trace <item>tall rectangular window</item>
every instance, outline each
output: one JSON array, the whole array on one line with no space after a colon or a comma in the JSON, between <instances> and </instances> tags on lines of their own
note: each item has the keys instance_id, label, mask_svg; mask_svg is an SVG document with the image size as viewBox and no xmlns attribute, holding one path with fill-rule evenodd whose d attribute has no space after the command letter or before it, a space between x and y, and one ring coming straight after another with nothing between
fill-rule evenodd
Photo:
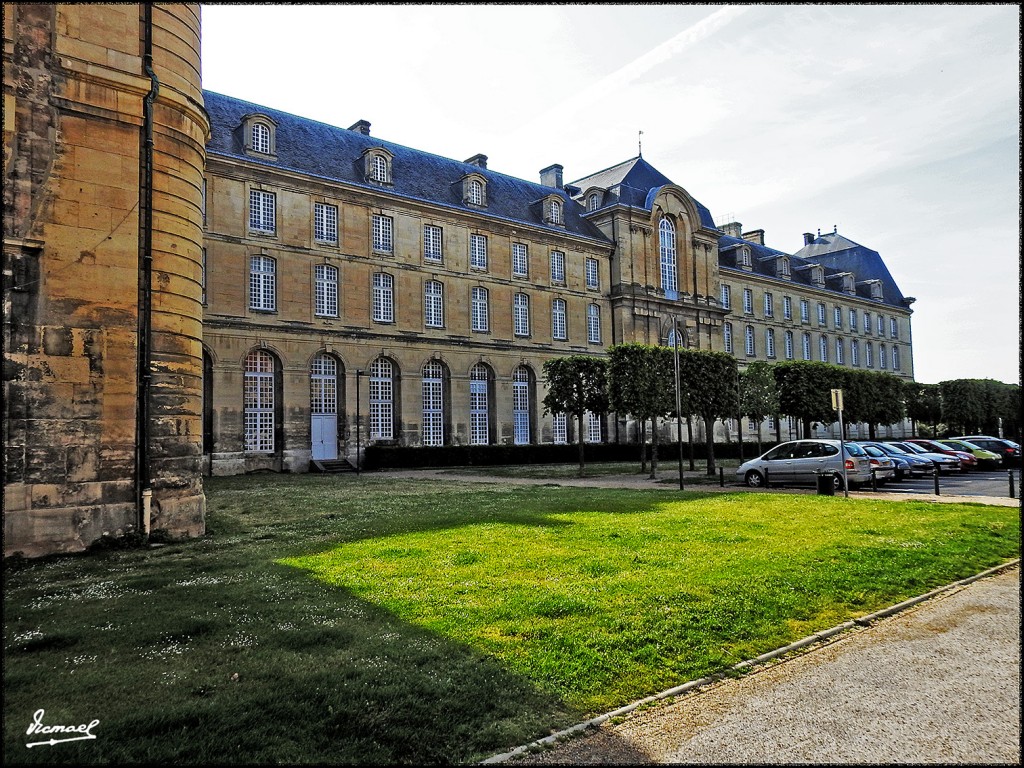
<instances>
[{"instance_id":1,"label":"tall rectangular window","mask_svg":"<svg viewBox=\"0 0 1024 768\"><path fill-rule=\"evenodd\" d=\"M489 443L489 376L487 368L480 364L475 364L471 370L470 375L470 443L476 445L484 445Z\"/></svg>"},{"instance_id":2,"label":"tall rectangular window","mask_svg":"<svg viewBox=\"0 0 1024 768\"><path fill-rule=\"evenodd\" d=\"M753 314L753 293L751 289L743 289L743 310L745 314Z\"/></svg>"},{"instance_id":3,"label":"tall rectangular window","mask_svg":"<svg viewBox=\"0 0 1024 768\"><path fill-rule=\"evenodd\" d=\"M887 352L885 344L880 343L878 351L879 366L882 370L886 369L887 365Z\"/></svg>"},{"instance_id":4,"label":"tall rectangular window","mask_svg":"<svg viewBox=\"0 0 1024 768\"><path fill-rule=\"evenodd\" d=\"M274 233L276 228L275 220L276 198L275 193L258 190L250 190L249 228L255 231L267 233Z\"/></svg>"},{"instance_id":5,"label":"tall rectangular window","mask_svg":"<svg viewBox=\"0 0 1024 768\"><path fill-rule=\"evenodd\" d=\"M800 299L800 318L802 322L809 322L809 302L805 299Z\"/></svg>"},{"instance_id":6,"label":"tall rectangular window","mask_svg":"<svg viewBox=\"0 0 1024 768\"><path fill-rule=\"evenodd\" d=\"M890 337L893 339L899 339L899 327L897 319L894 317L890 317Z\"/></svg>"},{"instance_id":7,"label":"tall rectangular window","mask_svg":"<svg viewBox=\"0 0 1024 768\"><path fill-rule=\"evenodd\" d=\"M859 366L859 342L856 338L851 341L851 366Z\"/></svg>"},{"instance_id":8,"label":"tall rectangular window","mask_svg":"<svg viewBox=\"0 0 1024 768\"><path fill-rule=\"evenodd\" d=\"M794 339L792 331L787 330L784 335L784 351L785 359L790 360L794 359Z\"/></svg>"},{"instance_id":9,"label":"tall rectangular window","mask_svg":"<svg viewBox=\"0 0 1024 768\"><path fill-rule=\"evenodd\" d=\"M517 292L514 297L514 334L517 336L529 336L530 330L529 295Z\"/></svg>"},{"instance_id":10,"label":"tall rectangular window","mask_svg":"<svg viewBox=\"0 0 1024 768\"><path fill-rule=\"evenodd\" d=\"M810 334L806 332L802 334L802 356L804 360L811 360L811 341Z\"/></svg>"},{"instance_id":11,"label":"tall rectangular window","mask_svg":"<svg viewBox=\"0 0 1024 768\"><path fill-rule=\"evenodd\" d=\"M899 348L893 345L892 352L892 368L895 372L900 370L900 357Z\"/></svg>"},{"instance_id":12,"label":"tall rectangular window","mask_svg":"<svg viewBox=\"0 0 1024 768\"><path fill-rule=\"evenodd\" d=\"M585 443L599 443L602 441L601 428L601 422L600 415L589 411L585 412L584 422L586 429Z\"/></svg>"},{"instance_id":13,"label":"tall rectangular window","mask_svg":"<svg viewBox=\"0 0 1024 768\"><path fill-rule=\"evenodd\" d=\"M844 344L843 339L837 337L835 343L835 362L838 364L844 364Z\"/></svg>"},{"instance_id":14,"label":"tall rectangular window","mask_svg":"<svg viewBox=\"0 0 1024 768\"><path fill-rule=\"evenodd\" d=\"M443 260L442 239L442 228L437 225L424 225L423 236L423 251L424 259L438 262Z\"/></svg>"},{"instance_id":15,"label":"tall rectangular window","mask_svg":"<svg viewBox=\"0 0 1024 768\"><path fill-rule=\"evenodd\" d=\"M255 350L246 357L244 376L244 443L246 452L273 452L275 447L274 438L275 427L274 420L275 409L274 360L270 354L262 350Z\"/></svg>"},{"instance_id":16,"label":"tall rectangular window","mask_svg":"<svg viewBox=\"0 0 1024 768\"><path fill-rule=\"evenodd\" d=\"M563 412L552 415L552 441L556 444L564 444L568 443L568 418L566 413Z\"/></svg>"},{"instance_id":17,"label":"tall rectangular window","mask_svg":"<svg viewBox=\"0 0 1024 768\"><path fill-rule=\"evenodd\" d=\"M318 242L335 244L338 240L338 206L317 202L314 205L314 239Z\"/></svg>"},{"instance_id":18,"label":"tall rectangular window","mask_svg":"<svg viewBox=\"0 0 1024 768\"><path fill-rule=\"evenodd\" d=\"M590 258L586 258L585 263L585 281L587 289L599 289L599 264L597 259Z\"/></svg>"},{"instance_id":19,"label":"tall rectangular window","mask_svg":"<svg viewBox=\"0 0 1024 768\"><path fill-rule=\"evenodd\" d=\"M250 258L250 280L249 305L250 309L266 311L276 311L276 263L274 259L268 256L258 255Z\"/></svg>"},{"instance_id":20,"label":"tall rectangular window","mask_svg":"<svg viewBox=\"0 0 1024 768\"><path fill-rule=\"evenodd\" d=\"M817 308L818 324L824 326L827 322L827 318L826 307L825 303L820 302L817 304Z\"/></svg>"},{"instance_id":21,"label":"tall rectangular window","mask_svg":"<svg viewBox=\"0 0 1024 768\"><path fill-rule=\"evenodd\" d=\"M565 282L565 257L563 252L557 251L551 251L550 256L551 282L561 284Z\"/></svg>"},{"instance_id":22,"label":"tall rectangular window","mask_svg":"<svg viewBox=\"0 0 1024 768\"><path fill-rule=\"evenodd\" d=\"M428 327L433 327L440 328L444 326L443 285L440 281L429 280L424 285L424 325Z\"/></svg>"},{"instance_id":23,"label":"tall rectangular window","mask_svg":"<svg viewBox=\"0 0 1024 768\"><path fill-rule=\"evenodd\" d=\"M870 368L874 367L874 363L873 346L871 342L866 342L865 347L865 363L866 367Z\"/></svg>"},{"instance_id":24,"label":"tall rectangular window","mask_svg":"<svg viewBox=\"0 0 1024 768\"><path fill-rule=\"evenodd\" d=\"M851 332L857 332L857 311L854 309L849 309L849 328Z\"/></svg>"},{"instance_id":25,"label":"tall rectangular window","mask_svg":"<svg viewBox=\"0 0 1024 768\"><path fill-rule=\"evenodd\" d=\"M773 317L774 309L773 294L767 291L764 295L764 317Z\"/></svg>"},{"instance_id":26,"label":"tall rectangular window","mask_svg":"<svg viewBox=\"0 0 1024 768\"><path fill-rule=\"evenodd\" d=\"M747 356L755 356L756 352L755 341L755 332L753 326L746 326L745 331L745 352Z\"/></svg>"},{"instance_id":27,"label":"tall rectangular window","mask_svg":"<svg viewBox=\"0 0 1024 768\"><path fill-rule=\"evenodd\" d=\"M721 304L722 308L727 310L731 309L731 287L726 284L721 284Z\"/></svg>"},{"instance_id":28,"label":"tall rectangular window","mask_svg":"<svg viewBox=\"0 0 1024 768\"><path fill-rule=\"evenodd\" d=\"M885 327L884 316L881 314L879 314L875 317L877 318L876 327L877 334L880 336L884 336L885 332Z\"/></svg>"},{"instance_id":29,"label":"tall rectangular window","mask_svg":"<svg viewBox=\"0 0 1024 768\"><path fill-rule=\"evenodd\" d=\"M370 367L369 376L370 438L376 440L391 440L394 435L394 388L393 379L394 367L390 360L383 358L377 358Z\"/></svg>"},{"instance_id":30,"label":"tall rectangular window","mask_svg":"<svg viewBox=\"0 0 1024 768\"><path fill-rule=\"evenodd\" d=\"M487 240L486 236L475 234L470 234L470 264L471 268L487 270Z\"/></svg>"},{"instance_id":31,"label":"tall rectangular window","mask_svg":"<svg viewBox=\"0 0 1024 768\"><path fill-rule=\"evenodd\" d=\"M587 317L588 343L601 344L601 338L600 307L596 304L589 304L587 311Z\"/></svg>"},{"instance_id":32,"label":"tall rectangular window","mask_svg":"<svg viewBox=\"0 0 1024 768\"><path fill-rule=\"evenodd\" d=\"M792 305L792 299L788 296L784 296L783 301L783 317L787 320L791 320L793 316Z\"/></svg>"},{"instance_id":33,"label":"tall rectangular window","mask_svg":"<svg viewBox=\"0 0 1024 768\"><path fill-rule=\"evenodd\" d=\"M734 350L733 342L732 323L726 322L723 327L723 331L724 351L727 353L732 354Z\"/></svg>"},{"instance_id":34,"label":"tall rectangular window","mask_svg":"<svg viewBox=\"0 0 1024 768\"><path fill-rule=\"evenodd\" d=\"M436 361L432 361L423 366L422 373L422 404L423 416L421 432L422 444L426 446L438 446L443 445L443 370L441 364Z\"/></svg>"},{"instance_id":35,"label":"tall rectangular window","mask_svg":"<svg viewBox=\"0 0 1024 768\"><path fill-rule=\"evenodd\" d=\"M521 243L513 243L511 256L512 262L512 275L516 277L528 277L528 245Z\"/></svg>"},{"instance_id":36,"label":"tall rectangular window","mask_svg":"<svg viewBox=\"0 0 1024 768\"><path fill-rule=\"evenodd\" d=\"M373 250L377 252L390 254L393 253L393 220L390 216L377 215L373 215L372 219L373 233Z\"/></svg>"},{"instance_id":37,"label":"tall rectangular window","mask_svg":"<svg viewBox=\"0 0 1024 768\"><path fill-rule=\"evenodd\" d=\"M373 321L378 322L389 323L394 322L394 288L393 276L385 273L374 273L373 278Z\"/></svg>"},{"instance_id":38,"label":"tall rectangular window","mask_svg":"<svg viewBox=\"0 0 1024 768\"><path fill-rule=\"evenodd\" d=\"M839 306L835 306L833 313L833 320L835 329L840 330L842 329L842 310Z\"/></svg>"},{"instance_id":39,"label":"tall rectangular window","mask_svg":"<svg viewBox=\"0 0 1024 768\"><path fill-rule=\"evenodd\" d=\"M555 340L565 340L567 337L566 301L561 299L554 299L552 302L552 335Z\"/></svg>"},{"instance_id":40,"label":"tall rectangular window","mask_svg":"<svg viewBox=\"0 0 1024 768\"><path fill-rule=\"evenodd\" d=\"M482 287L473 287L471 293L471 330L485 332L489 330L489 319L488 290Z\"/></svg>"},{"instance_id":41,"label":"tall rectangular window","mask_svg":"<svg viewBox=\"0 0 1024 768\"><path fill-rule=\"evenodd\" d=\"M518 366L513 373L513 409L514 443L518 445L529 444L530 440L529 407L530 403L530 377L529 370L524 366Z\"/></svg>"},{"instance_id":42,"label":"tall rectangular window","mask_svg":"<svg viewBox=\"0 0 1024 768\"><path fill-rule=\"evenodd\" d=\"M315 314L319 316L338 317L338 269L330 265L315 265Z\"/></svg>"},{"instance_id":43,"label":"tall rectangular window","mask_svg":"<svg viewBox=\"0 0 1024 768\"><path fill-rule=\"evenodd\" d=\"M765 330L766 356L770 358L775 358L775 331L772 327Z\"/></svg>"},{"instance_id":44,"label":"tall rectangular window","mask_svg":"<svg viewBox=\"0 0 1024 768\"><path fill-rule=\"evenodd\" d=\"M866 334L870 334L871 330L871 316L870 312L865 311L863 314L863 332Z\"/></svg>"}]
</instances>

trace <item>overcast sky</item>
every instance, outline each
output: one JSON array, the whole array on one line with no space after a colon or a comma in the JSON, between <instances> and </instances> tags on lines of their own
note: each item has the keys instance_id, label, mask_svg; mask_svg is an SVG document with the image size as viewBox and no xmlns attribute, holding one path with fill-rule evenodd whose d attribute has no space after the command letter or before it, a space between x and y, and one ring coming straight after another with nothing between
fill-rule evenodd
<instances>
[{"instance_id":1,"label":"overcast sky","mask_svg":"<svg viewBox=\"0 0 1024 768\"><path fill-rule=\"evenodd\" d=\"M559 162L568 182L636 156L640 139L644 158L710 209L717 223L737 219L746 230L765 229L767 245L791 253L802 247L802 233L833 230L880 253L904 295L917 297L912 322L916 379L927 383L965 377L1020 382L1020 9L1010 5L797 6L597 5L303 5L203 6L203 84L207 89L345 128L364 118L379 138L458 160L485 153L490 170L538 181L540 168Z\"/></svg>"}]
</instances>

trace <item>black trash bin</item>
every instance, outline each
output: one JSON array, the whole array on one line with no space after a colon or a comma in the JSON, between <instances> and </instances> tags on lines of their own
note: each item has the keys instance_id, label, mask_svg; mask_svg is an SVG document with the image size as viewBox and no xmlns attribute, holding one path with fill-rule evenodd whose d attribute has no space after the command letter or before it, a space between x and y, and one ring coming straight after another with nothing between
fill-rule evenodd
<instances>
[{"instance_id":1,"label":"black trash bin","mask_svg":"<svg viewBox=\"0 0 1024 768\"><path fill-rule=\"evenodd\" d=\"M817 478L817 495L835 496L835 477L833 472L829 471L823 471L818 473Z\"/></svg>"}]
</instances>

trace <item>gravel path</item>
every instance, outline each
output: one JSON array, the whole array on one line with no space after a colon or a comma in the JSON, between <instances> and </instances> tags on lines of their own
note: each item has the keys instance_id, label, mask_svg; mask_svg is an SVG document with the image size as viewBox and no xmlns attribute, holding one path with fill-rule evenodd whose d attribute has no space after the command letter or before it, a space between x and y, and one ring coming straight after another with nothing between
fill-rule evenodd
<instances>
[{"instance_id":1,"label":"gravel path","mask_svg":"<svg viewBox=\"0 0 1024 768\"><path fill-rule=\"evenodd\" d=\"M740 679L722 681L630 715L615 724L608 723L544 752L508 759L509 765L716 764L958 763L1019 764L1021 755L1020 656L1020 564L1007 571L954 589L869 626L847 632L813 650L761 668Z\"/></svg>"}]
</instances>

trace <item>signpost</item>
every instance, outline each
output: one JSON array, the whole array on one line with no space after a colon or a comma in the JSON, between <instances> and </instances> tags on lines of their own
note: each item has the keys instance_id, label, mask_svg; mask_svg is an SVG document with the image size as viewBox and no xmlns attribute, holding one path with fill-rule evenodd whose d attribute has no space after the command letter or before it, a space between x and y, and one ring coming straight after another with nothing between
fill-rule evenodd
<instances>
[{"instance_id":1,"label":"signpost","mask_svg":"<svg viewBox=\"0 0 1024 768\"><path fill-rule=\"evenodd\" d=\"M844 496L848 498L848 484L846 462L845 445L842 410L843 412L843 394L842 389L831 389L831 400L832 408L838 413L838 417L840 430L840 442L841 446L840 453L843 470L843 484Z\"/></svg>"}]
</instances>

